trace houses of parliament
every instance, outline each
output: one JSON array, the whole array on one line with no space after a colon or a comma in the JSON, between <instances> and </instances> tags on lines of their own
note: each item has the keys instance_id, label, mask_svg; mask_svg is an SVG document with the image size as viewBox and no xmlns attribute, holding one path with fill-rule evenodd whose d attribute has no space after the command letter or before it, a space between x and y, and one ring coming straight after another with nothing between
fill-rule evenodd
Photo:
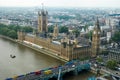
<instances>
[{"instance_id":1,"label":"houses of parliament","mask_svg":"<svg viewBox=\"0 0 120 80\"><path fill-rule=\"evenodd\" d=\"M42 10L38 12L38 27L36 32L32 33L26 33L22 31L18 31L18 40L22 42L25 41L27 41L43 47L45 48L43 49L47 49L52 52L56 55L56 53L58 57L61 57L68 61L71 60L76 59L80 59L88 57L90 58L91 57L96 57L100 52L100 47L99 49L100 43L100 28L98 19L97 18L96 22L93 32L92 36L92 40L91 45L82 44L82 46L80 41L79 39L81 38L72 38L71 40L70 34L66 36L63 36L59 38L57 37L62 35L59 34L59 30L57 24L55 25L54 30L52 34L48 33L48 21L47 16L48 18L48 12L43 9Z\"/></svg>"}]
</instances>

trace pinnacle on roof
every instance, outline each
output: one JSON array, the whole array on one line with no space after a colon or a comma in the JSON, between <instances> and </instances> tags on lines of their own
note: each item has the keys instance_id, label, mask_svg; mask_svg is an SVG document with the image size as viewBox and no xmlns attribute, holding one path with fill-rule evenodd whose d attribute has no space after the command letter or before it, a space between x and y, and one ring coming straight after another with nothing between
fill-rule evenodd
<instances>
[{"instance_id":1,"label":"pinnacle on roof","mask_svg":"<svg viewBox=\"0 0 120 80\"><path fill-rule=\"evenodd\" d=\"M99 23L98 16L95 24L95 28L100 30L100 28Z\"/></svg>"},{"instance_id":2,"label":"pinnacle on roof","mask_svg":"<svg viewBox=\"0 0 120 80\"><path fill-rule=\"evenodd\" d=\"M44 8L44 4L42 2L41 6L42 4L41 9L42 10L38 11L38 15L47 15L48 13Z\"/></svg>"}]
</instances>

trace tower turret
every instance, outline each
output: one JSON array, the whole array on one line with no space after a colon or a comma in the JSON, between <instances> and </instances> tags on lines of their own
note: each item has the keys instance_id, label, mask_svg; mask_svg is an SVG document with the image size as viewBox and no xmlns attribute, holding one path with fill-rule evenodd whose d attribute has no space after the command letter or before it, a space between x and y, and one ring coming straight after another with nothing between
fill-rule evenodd
<instances>
[{"instance_id":1,"label":"tower turret","mask_svg":"<svg viewBox=\"0 0 120 80\"><path fill-rule=\"evenodd\" d=\"M54 36L56 39L57 35L58 37L59 31L57 24L56 24L54 28L53 34L53 38Z\"/></svg>"},{"instance_id":2,"label":"tower turret","mask_svg":"<svg viewBox=\"0 0 120 80\"><path fill-rule=\"evenodd\" d=\"M48 15L48 12L43 9L42 10L38 12L38 31L39 33L48 32L48 26L47 28L48 21L48 17L47 19Z\"/></svg>"},{"instance_id":3,"label":"tower turret","mask_svg":"<svg viewBox=\"0 0 120 80\"><path fill-rule=\"evenodd\" d=\"M93 31L92 38L92 57L97 57L95 56L99 55L100 51L100 34L101 30L100 29L98 17Z\"/></svg>"},{"instance_id":4,"label":"tower turret","mask_svg":"<svg viewBox=\"0 0 120 80\"><path fill-rule=\"evenodd\" d=\"M72 60L72 56L74 44L73 43L70 39L66 38L65 38L61 40L61 56L62 56L66 58L66 60Z\"/></svg>"},{"instance_id":5,"label":"tower turret","mask_svg":"<svg viewBox=\"0 0 120 80\"><path fill-rule=\"evenodd\" d=\"M21 41L25 40L25 34L26 36L25 32L21 31L19 31L17 32L18 36L18 40Z\"/></svg>"}]
</instances>

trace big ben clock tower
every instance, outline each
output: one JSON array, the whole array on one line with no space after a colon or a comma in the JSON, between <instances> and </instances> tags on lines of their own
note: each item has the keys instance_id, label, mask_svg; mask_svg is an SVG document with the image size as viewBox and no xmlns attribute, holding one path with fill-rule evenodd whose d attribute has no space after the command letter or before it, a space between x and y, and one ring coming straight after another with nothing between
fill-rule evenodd
<instances>
[{"instance_id":1,"label":"big ben clock tower","mask_svg":"<svg viewBox=\"0 0 120 80\"><path fill-rule=\"evenodd\" d=\"M95 56L99 55L100 51L100 32L101 32L99 24L99 21L98 18L95 24L95 25L92 36L92 57L97 57Z\"/></svg>"}]
</instances>

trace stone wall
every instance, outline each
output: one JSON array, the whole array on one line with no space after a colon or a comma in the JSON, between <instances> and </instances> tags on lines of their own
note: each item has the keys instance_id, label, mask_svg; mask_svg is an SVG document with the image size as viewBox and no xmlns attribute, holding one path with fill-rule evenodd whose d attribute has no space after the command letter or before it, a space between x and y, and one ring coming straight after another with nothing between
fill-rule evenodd
<instances>
[{"instance_id":1,"label":"stone wall","mask_svg":"<svg viewBox=\"0 0 120 80\"><path fill-rule=\"evenodd\" d=\"M91 52L91 48L87 46L85 47L74 48L72 58L75 59L79 58L90 57Z\"/></svg>"},{"instance_id":2,"label":"stone wall","mask_svg":"<svg viewBox=\"0 0 120 80\"><path fill-rule=\"evenodd\" d=\"M49 39L40 38L33 36L35 37L33 37L26 35L25 37L25 41L28 41L36 44L48 49L54 52L56 52L56 54L60 54L61 50L61 46L59 45L54 44L49 41Z\"/></svg>"}]
</instances>

